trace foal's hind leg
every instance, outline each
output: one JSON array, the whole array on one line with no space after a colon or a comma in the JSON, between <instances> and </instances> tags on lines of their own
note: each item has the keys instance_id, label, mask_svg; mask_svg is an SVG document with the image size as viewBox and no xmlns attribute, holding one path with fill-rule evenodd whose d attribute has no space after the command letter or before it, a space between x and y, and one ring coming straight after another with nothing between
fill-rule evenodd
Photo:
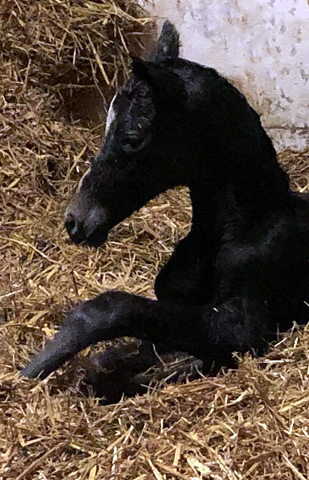
<instances>
[{"instance_id":1,"label":"foal's hind leg","mask_svg":"<svg viewBox=\"0 0 309 480\"><path fill-rule=\"evenodd\" d=\"M82 363L85 369L85 383L91 386L95 395L99 397L104 397L104 403L107 404L118 402L122 395L132 396L138 393L145 392L145 388L141 385L142 381L138 383L135 381L136 375L147 370L159 361L155 354L153 346L150 342L138 340L130 342L108 348L105 352L86 358Z\"/></svg>"},{"instance_id":2,"label":"foal's hind leg","mask_svg":"<svg viewBox=\"0 0 309 480\"><path fill-rule=\"evenodd\" d=\"M109 292L77 306L66 318L61 328L52 341L47 344L45 350L38 354L22 372L27 377L45 377L84 348L99 341L127 336L148 340L155 344L163 344L171 351L181 351L190 353L196 357L209 362L214 360L225 364L230 358L233 351L245 352L251 348L258 349L263 343L263 339L266 322L263 311L247 299L236 298L214 308L208 307L197 307L152 300L120 292Z\"/></svg>"},{"instance_id":3,"label":"foal's hind leg","mask_svg":"<svg viewBox=\"0 0 309 480\"><path fill-rule=\"evenodd\" d=\"M115 347L111 347L103 353L86 358L82 363L86 370L85 377L86 386L90 384L95 395L101 398L104 397L101 403L108 404L118 402L124 393L127 396L133 396L139 393L145 393L149 385L155 385L159 382L171 382L180 381L186 378L191 379L197 378L203 366L202 361L191 357L184 353L164 354L160 357L155 350L154 345L147 341L135 340L134 342L126 343Z\"/></svg>"}]
</instances>

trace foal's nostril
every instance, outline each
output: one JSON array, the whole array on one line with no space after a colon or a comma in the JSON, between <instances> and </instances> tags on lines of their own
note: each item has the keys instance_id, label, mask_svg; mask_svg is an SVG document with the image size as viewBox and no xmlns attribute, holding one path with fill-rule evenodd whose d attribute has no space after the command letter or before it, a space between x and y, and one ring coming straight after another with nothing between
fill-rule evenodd
<instances>
[{"instance_id":1,"label":"foal's nostril","mask_svg":"<svg viewBox=\"0 0 309 480\"><path fill-rule=\"evenodd\" d=\"M66 218L64 222L64 225L70 237L74 242L74 243L78 244L84 241L85 239L84 224L85 223L79 220L77 220L70 212Z\"/></svg>"},{"instance_id":2,"label":"foal's nostril","mask_svg":"<svg viewBox=\"0 0 309 480\"><path fill-rule=\"evenodd\" d=\"M68 233L70 233L74 234L74 230L75 232L77 229L77 222L72 218L68 219L67 219L64 224L66 229Z\"/></svg>"}]
</instances>

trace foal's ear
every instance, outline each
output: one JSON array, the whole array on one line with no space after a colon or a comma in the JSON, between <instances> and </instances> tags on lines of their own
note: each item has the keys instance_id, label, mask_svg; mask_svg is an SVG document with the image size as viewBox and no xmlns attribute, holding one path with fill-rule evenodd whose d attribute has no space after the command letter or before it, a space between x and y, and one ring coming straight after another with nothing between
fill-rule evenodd
<instances>
[{"instance_id":1,"label":"foal's ear","mask_svg":"<svg viewBox=\"0 0 309 480\"><path fill-rule=\"evenodd\" d=\"M156 46L151 54L149 59L154 62L157 62L165 59L169 57L178 57L179 53L179 44L180 46L179 38L179 34L174 25L170 21L166 20L163 25L161 33Z\"/></svg>"},{"instance_id":2,"label":"foal's ear","mask_svg":"<svg viewBox=\"0 0 309 480\"><path fill-rule=\"evenodd\" d=\"M180 101L185 95L185 90L183 80L163 63L157 63L142 60L132 56L132 70L134 75L140 80L147 82L152 88L154 93L157 98L164 98L165 101L171 103Z\"/></svg>"}]
</instances>

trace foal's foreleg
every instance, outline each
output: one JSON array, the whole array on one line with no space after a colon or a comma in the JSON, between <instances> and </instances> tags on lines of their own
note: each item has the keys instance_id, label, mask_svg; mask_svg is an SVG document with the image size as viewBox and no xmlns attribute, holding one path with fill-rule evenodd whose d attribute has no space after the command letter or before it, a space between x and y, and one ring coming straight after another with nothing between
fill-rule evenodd
<instances>
[{"instance_id":1,"label":"foal's foreleg","mask_svg":"<svg viewBox=\"0 0 309 480\"><path fill-rule=\"evenodd\" d=\"M202 310L176 305L172 303L164 303L120 292L109 292L99 296L92 300L82 303L72 310L65 319L59 331L51 341L47 343L45 350L39 353L21 373L27 377L31 378L39 376L44 378L77 353L90 345L100 341L129 336L151 341L153 343L168 345L169 350L173 350L174 346L177 350L187 351L186 348L176 348L182 344L181 338L184 338L184 347L187 347L187 332L191 331L192 342L192 325L197 323L202 317Z\"/></svg>"},{"instance_id":2,"label":"foal's foreleg","mask_svg":"<svg viewBox=\"0 0 309 480\"><path fill-rule=\"evenodd\" d=\"M65 319L61 328L52 341L47 344L45 350L38 354L22 372L26 376L30 378L38 376L45 377L77 353L91 344L104 340L128 336L144 339L166 347L170 350L187 352L203 360L218 360L224 363L226 358L230 356L233 351L245 351L249 349L258 347L262 338L261 334L264 324L260 310L256 311L248 302L242 299L232 299L217 308L205 307L197 307L152 300L120 292L109 292L94 299L78 305Z\"/></svg>"}]
</instances>

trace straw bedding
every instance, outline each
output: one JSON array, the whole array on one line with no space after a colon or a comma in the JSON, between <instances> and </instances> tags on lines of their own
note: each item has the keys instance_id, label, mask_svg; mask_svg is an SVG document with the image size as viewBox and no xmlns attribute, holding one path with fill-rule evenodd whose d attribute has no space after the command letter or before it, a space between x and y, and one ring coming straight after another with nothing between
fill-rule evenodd
<instances>
[{"instance_id":1,"label":"straw bedding","mask_svg":"<svg viewBox=\"0 0 309 480\"><path fill-rule=\"evenodd\" d=\"M113 230L106 245L98 250L77 247L69 243L62 226L63 211L77 179L97 150L103 129L105 104L112 92L127 74L128 50L140 48L141 35L149 23L136 1L46 1L7 0L1 2L0 64L1 115L0 174L0 345L0 478L14 480L95 479L132 479L146 480L210 478L216 480L257 479L308 479L309 395L308 329L295 329L277 342L263 359L241 358L238 370L225 372L214 378L203 378L190 383L150 389L145 396L123 400L114 406L101 406L95 398L86 396L82 388L83 362L78 360L43 382L30 381L20 378L17 370L34 350L41 348L45 339L52 336L65 311L74 303L113 287L153 297L153 281L160 266L167 260L174 246L190 229L191 207L185 188L165 193ZM280 158L289 171L295 188L304 191L309 189L309 155L286 152ZM167 377L178 365L173 363L164 370ZM90 115L86 105L102 105ZM89 350L80 355L83 361Z\"/></svg>"}]
</instances>

